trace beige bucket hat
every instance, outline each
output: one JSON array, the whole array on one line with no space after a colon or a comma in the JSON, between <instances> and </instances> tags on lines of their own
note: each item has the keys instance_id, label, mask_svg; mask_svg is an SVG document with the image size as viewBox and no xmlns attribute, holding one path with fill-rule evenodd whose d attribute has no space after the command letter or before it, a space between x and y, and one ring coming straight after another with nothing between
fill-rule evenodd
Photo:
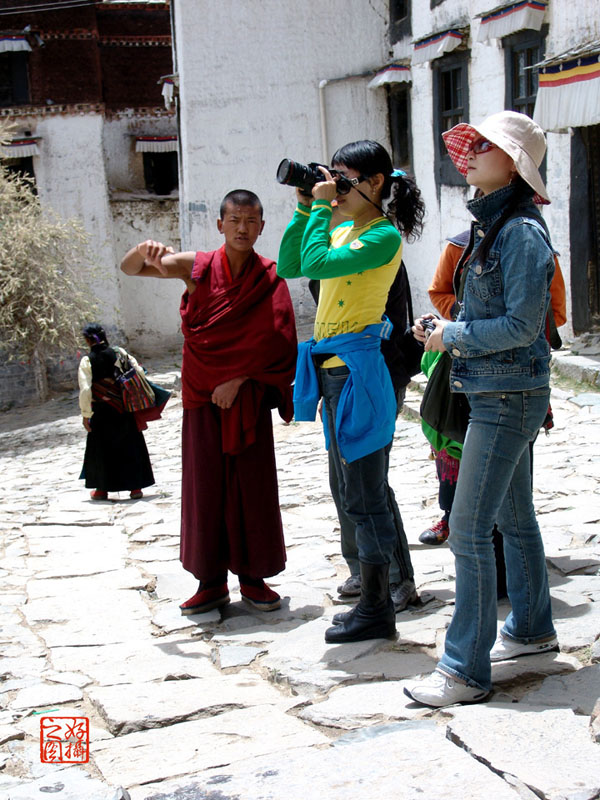
<instances>
[{"instance_id":1,"label":"beige bucket hat","mask_svg":"<svg viewBox=\"0 0 600 800\"><path fill-rule=\"evenodd\" d=\"M503 111L490 116L478 125L460 123L442 135L450 157L461 174L467 175L467 157L471 144L475 139L483 137L499 147L513 159L517 172L535 191L534 202L548 204L550 200L539 171L539 167L546 152L546 141L542 129L527 115L512 111Z\"/></svg>"}]
</instances>

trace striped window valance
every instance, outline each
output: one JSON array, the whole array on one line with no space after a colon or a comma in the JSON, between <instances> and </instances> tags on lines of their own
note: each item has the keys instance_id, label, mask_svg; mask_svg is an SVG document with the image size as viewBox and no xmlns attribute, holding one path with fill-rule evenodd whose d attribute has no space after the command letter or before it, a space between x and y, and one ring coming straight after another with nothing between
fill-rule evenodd
<instances>
[{"instance_id":1,"label":"striped window valance","mask_svg":"<svg viewBox=\"0 0 600 800\"><path fill-rule=\"evenodd\" d=\"M542 26L547 6L547 0L521 0L520 2L506 3L483 14L477 15L481 20L477 37L477 42L485 42L490 40L504 37L521 30L528 29L539 31Z\"/></svg>"},{"instance_id":2,"label":"striped window valance","mask_svg":"<svg viewBox=\"0 0 600 800\"><path fill-rule=\"evenodd\" d=\"M563 130L569 127L580 127L600 124L600 39L583 47L577 53L571 51L560 56L549 58L538 64L538 90L533 118L543 129L551 131Z\"/></svg>"},{"instance_id":3,"label":"striped window valance","mask_svg":"<svg viewBox=\"0 0 600 800\"><path fill-rule=\"evenodd\" d=\"M136 136L136 143L135 148L136 152L176 152L178 149L178 143L177 136Z\"/></svg>"},{"instance_id":4,"label":"striped window valance","mask_svg":"<svg viewBox=\"0 0 600 800\"><path fill-rule=\"evenodd\" d=\"M40 155L37 143L39 141L39 137L27 137L25 138L15 139L2 145L1 149L3 157L8 158L20 158Z\"/></svg>"},{"instance_id":5,"label":"striped window valance","mask_svg":"<svg viewBox=\"0 0 600 800\"><path fill-rule=\"evenodd\" d=\"M393 63L379 70L368 84L368 89L375 89L383 85L388 84L402 82L411 82L411 73L410 66L403 64L397 64Z\"/></svg>"},{"instance_id":6,"label":"striped window valance","mask_svg":"<svg viewBox=\"0 0 600 800\"><path fill-rule=\"evenodd\" d=\"M457 28L433 34L413 42L412 64L419 64L428 62L454 50L462 44L464 37L464 31Z\"/></svg>"},{"instance_id":7,"label":"striped window valance","mask_svg":"<svg viewBox=\"0 0 600 800\"><path fill-rule=\"evenodd\" d=\"M11 52L28 52L32 49L25 35L14 35L0 34L0 53Z\"/></svg>"}]
</instances>

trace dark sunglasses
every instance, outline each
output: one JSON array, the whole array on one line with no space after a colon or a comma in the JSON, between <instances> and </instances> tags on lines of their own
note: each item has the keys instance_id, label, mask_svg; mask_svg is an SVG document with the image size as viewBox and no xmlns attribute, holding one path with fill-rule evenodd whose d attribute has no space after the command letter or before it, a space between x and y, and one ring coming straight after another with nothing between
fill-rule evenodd
<instances>
[{"instance_id":1,"label":"dark sunglasses","mask_svg":"<svg viewBox=\"0 0 600 800\"><path fill-rule=\"evenodd\" d=\"M361 175L356 178L350 178L338 172L337 170L331 169L330 172L336 183L337 193L341 195L346 195L354 188L367 179L367 178Z\"/></svg>"},{"instance_id":2,"label":"dark sunglasses","mask_svg":"<svg viewBox=\"0 0 600 800\"><path fill-rule=\"evenodd\" d=\"M472 143L471 143L467 151L467 153L471 152L475 154L480 154L488 152L493 149L498 147L487 139L480 139Z\"/></svg>"}]
</instances>

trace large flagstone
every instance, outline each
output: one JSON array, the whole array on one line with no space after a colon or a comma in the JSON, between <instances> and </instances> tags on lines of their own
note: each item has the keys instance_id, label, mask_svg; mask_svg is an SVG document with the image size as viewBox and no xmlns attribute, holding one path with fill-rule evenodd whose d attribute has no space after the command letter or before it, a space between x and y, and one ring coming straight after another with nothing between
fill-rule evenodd
<instances>
[{"instance_id":1,"label":"large flagstone","mask_svg":"<svg viewBox=\"0 0 600 800\"><path fill-rule=\"evenodd\" d=\"M106 572L95 575L78 576L70 578L65 577L58 580L54 578L36 578L27 580L27 591L30 603L43 598L55 598L67 605L71 602L77 605L83 597L89 596L94 597L97 605L101 605L107 595L124 589L137 590L144 590L149 582L136 567L126 566L120 569Z\"/></svg>"},{"instance_id":2,"label":"large flagstone","mask_svg":"<svg viewBox=\"0 0 600 800\"><path fill-rule=\"evenodd\" d=\"M496 800L523 800L524 796L499 776L445 739L444 729L429 721L416 721L377 726L348 734L327 747L302 747L277 753L276 757L264 756L222 766L205 772L154 786L131 788L132 800L252 800L305 800L309 797L331 800L375 800L381 798L412 800L480 800L487 797Z\"/></svg>"},{"instance_id":3,"label":"large flagstone","mask_svg":"<svg viewBox=\"0 0 600 800\"><path fill-rule=\"evenodd\" d=\"M377 652L360 657L347 664L346 669L363 678L368 677L380 677L389 680L397 680L431 672L436 668L437 660L434 653L428 654L414 650L405 649L401 644L392 644Z\"/></svg>"},{"instance_id":4,"label":"large flagstone","mask_svg":"<svg viewBox=\"0 0 600 800\"><path fill-rule=\"evenodd\" d=\"M51 661L57 671L76 671L88 676L98 685L105 686L117 684L170 679L183 679L208 676L214 676L216 670L211 661L211 648L203 642L186 640L170 640L165 637L157 638L153 637L130 644L117 644L94 646L68 647L51 647Z\"/></svg>"},{"instance_id":5,"label":"large flagstone","mask_svg":"<svg viewBox=\"0 0 600 800\"><path fill-rule=\"evenodd\" d=\"M494 704L490 703L471 707L455 707L446 710L453 716L448 725L448 733L452 741L464 748L476 758L489 765L500 774L507 773L514 776L538 796L551 800L595 800L600 792L600 747L591 740L588 728L588 719L576 716L570 709L543 709L534 706Z\"/></svg>"},{"instance_id":6,"label":"large flagstone","mask_svg":"<svg viewBox=\"0 0 600 800\"><path fill-rule=\"evenodd\" d=\"M554 622L558 637L561 650L565 652L571 652L592 645L597 638L600 630L600 603L589 601L577 606L569 608L561 617L555 618Z\"/></svg>"},{"instance_id":7,"label":"large flagstone","mask_svg":"<svg viewBox=\"0 0 600 800\"><path fill-rule=\"evenodd\" d=\"M84 769L73 765L69 765L63 769L51 772L47 775L31 781L29 780L15 779L7 783L8 794L2 796L2 789L0 785L0 798L8 800L31 800L39 798L57 797L61 800L115 800L118 796L117 791L114 786L109 786L96 778L91 777ZM122 793L121 797L126 797Z\"/></svg>"},{"instance_id":8,"label":"large flagstone","mask_svg":"<svg viewBox=\"0 0 600 800\"><path fill-rule=\"evenodd\" d=\"M40 624L39 634L49 647L96 645L131 642L149 638L151 634L150 616L149 611L138 592L118 590L96 594L81 593L40 599L26 605L23 611L30 624Z\"/></svg>"},{"instance_id":9,"label":"large flagstone","mask_svg":"<svg viewBox=\"0 0 600 800\"><path fill-rule=\"evenodd\" d=\"M93 704L98 708L112 733L116 735L123 735L139 730L169 726L193 717L214 716L233 709L268 705L275 706L283 704L283 696L273 685L248 671L234 675L218 675L181 681L156 681L105 687L91 687L87 693Z\"/></svg>"},{"instance_id":10,"label":"large flagstone","mask_svg":"<svg viewBox=\"0 0 600 800\"><path fill-rule=\"evenodd\" d=\"M106 780L128 786L164 779L270 754L270 764L277 763L281 753L293 748L327 744L327 738L303 722L268 705L226 712L217 716L129 734L96 744L94 754L95 763Z\"/></svg>"},{"instance_id":11,"label":"large flagstone","mask_svg":"<svg viewBox=\"0 0 600 800\"><path fill-rule=\"evenodd\" d=\"M83 696L82 690L76 686L52 683L40 683L36 685L24 688L18 691L16 697L11 703L11 707L15 709L27 709L38 710L59 704L81 700Z\"/></svg>"},{"instance_id":12,"label":"large flagstone","mask_svg":"<svg viewBox=\"0 0 600 800\"><path fill-rule=\"evenodd\" d=\"M597 576L600 566L600 548L592 546L591 548L583 548L575 550L565 550L556 555L547 555L547 560L556 568L566 575L577 572L583 572Z\"/></svg>"},{"instance_id":13,"label":"large flagstone","mask_svg":"<svg viewBox=\"0 0 600 800\"><path fill-rule=\"evenodd\" d=\"M517 683L517 685L542 680L547 676L569 674L580 669L581 665L577 659L564 653L549 652L522 657L492 664L492 679L494 684L506 689L505 684Z\"/></svg>"},{"instance_id":14,"label":"large flagstone","mask_svg":"<svg viewBox=\"0 0 600 800\"><path fill-rule=\"evenodd\" d=\"M524 704L571 708L576 714L591 715L595 705L600 695L600 664L580 669L573 674L561 676L554 676L546 678L540 688L525 695L521 700Z\"/></svg>"},{"instance_id":15,"label":"large flagstone","mask_svg":"<svg viewBox=\"0 0 600 800\"><path fill-rule=\"evenodd\" d=\"M299 714L301 718L318 725L349 730L380 724L392 720L406 720L431 714L431 710L418 705L405 695L403 690L407 681L388 681L384 682L371 682L338 688L331 691L326 700L312 704L302 709Z\"/></svg>"},{"instance_id":16,"label":"large flagstone","mask_svg":"<svg viewBox=\"0 0 600 800\"><path fill-rule=\"evenodd\" d=\"M127 538L115 528L105 529L104 534L98 534L95 527L82 526L77 536L54 536L48 539L43 538L43 528L34 536L30 536L30 545L35 552L28 560L30 566L39 578L71 577L81 575L90 575L119 569L125 560L127 551Z\"/></svg>"}]
</instances>

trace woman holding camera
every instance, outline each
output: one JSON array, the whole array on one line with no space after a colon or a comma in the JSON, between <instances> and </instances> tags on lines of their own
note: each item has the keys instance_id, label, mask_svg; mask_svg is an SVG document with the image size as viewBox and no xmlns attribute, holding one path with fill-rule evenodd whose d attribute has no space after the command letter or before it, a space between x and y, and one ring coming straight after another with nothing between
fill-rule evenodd
<instances>
[{"instance_id":1,"label":"woman holding camera","mask_svg":"<svg viewBox=\"0 0 600 800\"><path fill-rule=\"evenodd\" d=\"M491 692L491 662L559 649L552 619L544 549L533 506L529 447L543 423L549 406L550 351L544 330L554 269L554 256L547 229L534 203L550 202L538 168L547 149L543 132L527 115L503 110L476 126L462 123L442 135L451 158L469 184L479 188L484 195L466 203L474 217L469 244L460 263L461 279L456 295L463 300L456 321L436 320L428 339L418 319L414 331L425 342L427 350L451 353L450 390L466 393L471 409L451 515L449 543L456 560L456 600L453 618L447 632L444 653L434 674L406 686L405 691L414 701L433 707L484 700ZM496 521L503 537L508 593L512 608L495 643L497 623L496 578L492 532Z\"/></svg>"},{"instance_id":2,"label":"woman holding camera","mask_svg":"<svg viewBox=\"0 0 600 800\"><path fill-rule=\"evenodd\" d=\"M320 395L323 399L325 437L335 465L342 507L355 526L360 570L360 603L350 612L336 615L324 638L332 644L395 635L395 612L389 590L389 569L398 534L389 498L387 476L390 447L395 427L396 401L392 383L380 349L381 341L389 336L390 323L382 318L390 287L401 264L403 236L417 236L421 231L424 206L415 183L400 170L394 170L388 152L378 142L363 140L345 145L334 154L331 171L320 166L324 179L315 184L310 195L298 189L299 204L283 238L278 259L278 274L284 278L306 277L322 281L312 341L300 345L294 399L296 420L314 419ZM333 200L337 205L336 215L346 219L330 231ZM403 553L407 575L413 580L408 547L404 540Z\"/></svg>"}]
</instances>

